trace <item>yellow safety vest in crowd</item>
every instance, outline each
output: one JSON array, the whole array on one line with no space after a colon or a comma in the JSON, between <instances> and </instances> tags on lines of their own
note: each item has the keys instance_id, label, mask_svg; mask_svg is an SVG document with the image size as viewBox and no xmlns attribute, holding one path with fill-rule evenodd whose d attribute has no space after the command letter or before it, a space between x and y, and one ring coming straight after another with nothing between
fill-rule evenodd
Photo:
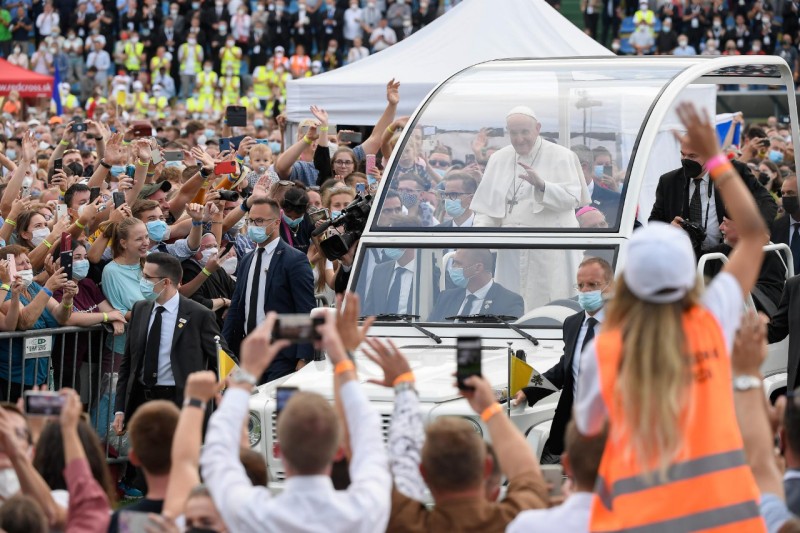
<instances>
[{"instance_id":1,"label":"yellow safety vest in crowd","mask_svg":"<svg viewBox=\"0 0 800 533\"><path fill-rule=\"evenodd\" d=\"M240 79L237 75L230 78L226 77L220 80L220 86L223 91L223 100L226 100L226 105L234 105L238 102L240 95Z\"/></svg>"},{"instance_id":2,"label":"yellow safety vest in crowd","mask_svg":"<svg viewBox=\"0 0 800 533\"><path fill-rule=\"evenodd\" d=\"M235 75L240 74L242 52L241 48L236 45L231 48L224 47L221 61L221 70L224 74L228 68L232 68Z\"/></svg>"},{"instance_id":3,"label":"yellow safety vest in crowd","mask_svg":"<svg viewBox=\"0 0 800 533\"><path fill-rule=\"evenodd\" d=\"M128 42L124 46L124 52L126 57L125 62L125 67L130 71L136 71L140 70L141 64L140 57L144 51L144 47L143 43L136 43L136 44Z\"/></svg>"},{"instance_id":4,"label":"yellow safety vest in crowd","mask_svg":"<svg viewBox=\"0 0 800 533\"><path fill-rule=\"evenodd\" d=\"M199 44L195 44L194 47L195 51L194 55L195 67L195 73L201 72L203 60L202 59L202 48ZM183 43L178 50L184 50L183 57L184 55L184 59L179 66L182 74L185 71L186 61L188 59L189 51L189 43Z\"/></svg>"},{"instance_id":5,"label":"yellow safety vest in crowd","mask_svg":"<svg viewBox=\"0 0 800 533\"><path fill-rule=\"evenodd\" d=\"M134 93L131 95L133 98L130 105L128 107L129 110L134 110L142 114L146 114L147 110L148 99L148 95L142 91L138 93Z\"/></svg>"},{"instance_id":6,"label":"yellow safety vest in crowd","mask_svg":"<svg viewBox=\"0 0 800 533\"><path fill-rule=\"evenodd\" d=\"M150 66L150 72L155 73L162 67L166 67L169 62L166 57L161 57L155 56L151 59Z\"/></svg>"},{"instance_id":7,"label":"yellow safety vest in crowd","mask_svg":"<svg viewBox=\"0 0 800 533\"><path fill-rule=\"evenodd\" d=\"M188 113L200 113L203 108L202 97L189 97L186 101L186 108Z\"/></svg>"},{"instance_id":8,"label":"yellow safety vest in crowd","mask_svg":"<svg viewBox=\"0 0 800 533\"><path fill-rule=\"evenodd\" d=\"M219 77L216 72L212 71L207 73L203 70L196 75L196 84L198 88L198 92L202 94L208 94L213 95L214 89L217 85Z\"/></svg>"},{"instance_id":9,"label":"yellow safety vest in crowd","mask_svg":"<svg viewBox=\"0 0 800 533\"><path fill-rule=\"evenodd\" d=\"M73 94L68 94L66 97L62 99L62 107L65 109L74 109L80 107L79 99Z\"/></svg>"},{"instance_id":10,"label":"yellow safety vest in crowd","mask_svg":"<svg viewBox=\"0 0 800 533\"><path fill-rule=\"evenodd\" d=\"M100 98L96 99L93 96L88 98L86 102L86 106L85 106L87 109L91 107L94 102L96 101L97 105L103 105L108 103L108 102L107 98L101 96Z\"/></svg>"},{"instance_id":11,"label":"yellow safety vest in crowd","mask_svg":"<svg viewBox=\"0 0 800 533\"><path fill-rule=\"evenodd\" d=\"M163 96L157 97L153 96L149 98L149 105L155 105L159 111L163 111L168 105L168 101L167 97Z\"/></svg>"},{"instance_id":12,"label":"yellow safety vest in crowd","mask_svg":"<svg viewBox=\"0 0 800 533\"><path fill-rule=\"evenodd\" d=\"M257 98L262 99L268 99L270 95L270 79L269 72L264 65L256 67L252 76L253 89Z\"/></svg>"},{"instance_id":13,"label":"yellow safety vest in crowd","mask_svg":"<svg viewBox=\"0 0 800 533\"><path fill-rule=\"evenodd\" d=\"M239 101L239 105L245 107L249 111L258 111L260 108L260 103L259 99L255 96L251 97L246 96L242 96Z\"/></svg>"}]
</instances>

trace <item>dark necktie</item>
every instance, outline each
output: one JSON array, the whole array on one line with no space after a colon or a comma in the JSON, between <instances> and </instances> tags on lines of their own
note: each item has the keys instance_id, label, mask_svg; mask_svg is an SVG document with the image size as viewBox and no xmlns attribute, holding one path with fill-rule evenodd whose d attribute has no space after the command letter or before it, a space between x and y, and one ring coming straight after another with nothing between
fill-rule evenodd
<instances>
[{"instance_id":1,"label":"dark necktie","mask_svg":"<svg viewBox=\"0 0 800 533\"><path fill-rule=\"evenodd\" d=\"M469 315L477 298L474 294L469 294L466 298L466 300L462 308L459 313L463 315Z\"/></svg>"},{"instance_id":2,"label":"dark necktie","mask_svg":"<svg viewBox=\"0 0 800 533\"><path fill-rule=\"evenodd\" d=\"M587 329L586 334L583 340L581 348L581 353L590 341L594 338L595 332L595 325L599 322L594 318L590 316L587 320Z\"/></svg>"},{"instance_id":3,"label":"dark necktie","mask_svg":"<svg viewBox=\"0 0 800 533\"><path fill-rule=\"evenodd\" d=\"M158 364L160 345L160 341L162 318L162 314L164 310L164 306L157 306L155 309L155 315L147 337L145 355L143 374L143 381L146 387L151 387L155 386L157 382Z\"/></svg>"},{"instance_id":4,"label":"dark necktie","mask_svg":"<svg viewBox=\"0 0 800 533\"><path fill-rule=\"evenodd\" d=\"M794 265L794 272L796 276L800 271L800 223L792 224L793 228L790 245L790 248L792 252Z\"/></svg>"},{"instance_id":5,"label":"dark necktie","mask_svg":"<svg viewBox=\"0 0 800 533\"><path fill-rule=\"evenodd\" d=\"M256 254L257 252L255 267L253 273L253 280L250 294L247 321L247 333L253 332L257 325L258 303L260 287L260 276L263 252L266 248L260 247L256 249Z\"/></svg>"},{"instance_id":6,"label":"dark necktie","mask_svg":"<svg viewBox=\"0 0 800 533\"><path fill-rule=\"evenodd\" d=\"M402 267L395 268L395 276L388 294L388 302L397 313L401 314L405 313L405 308L401 308L400 296L403 276L408 271Z\"/></svg>"},{"instance_id":7,"label":"dark necktie","mask_svg":"<svg viewBox=\"0 0 800 533\"><path fill-rule=\"evenodd\" d=\"M701 224L702 222L702 217L701 186L702 181L699 177L694 179L695 188L690 200L689 207L689 220Z\"/></svg>"}]
</instances>

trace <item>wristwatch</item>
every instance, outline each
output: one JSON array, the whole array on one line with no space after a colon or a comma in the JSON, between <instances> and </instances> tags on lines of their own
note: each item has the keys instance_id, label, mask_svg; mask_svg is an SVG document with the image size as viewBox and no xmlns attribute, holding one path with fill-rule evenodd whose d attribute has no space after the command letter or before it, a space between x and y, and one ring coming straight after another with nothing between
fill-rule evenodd
<instances>
[{"instance_id":1,"label":"wristwatch","mask_svg":"<svg viewBox=\"0 0 800 533\"><path fill-rule=\"evenodd\" d=\"M204 411L207 403L197 398L185 398L183 405L185 407L196 407Z\"/></svg>"},{"instance_id":2,"label":"wristwatch","mask_svg":"<svg viewBox=\"0 0 800 533\"><path fill-rule=\"evenodd\" d=\"M754 389L763 387L762 380L758 377L751 375L740 375L733 378L733 385L734 391L738 391L743 392L748 391Z\"/></svg>"},{"instance_id":3,"label":"wristwatch","mask_svg":"<svg viewBox=\"0 0 800 533\"><path fill-rule=\"evenodd\" d=\"M246 383L254 387L257 383L257 378L248 372L240 368L238 368L228 376L232 383L239 384Z\"/></svg>"}]
</instances>

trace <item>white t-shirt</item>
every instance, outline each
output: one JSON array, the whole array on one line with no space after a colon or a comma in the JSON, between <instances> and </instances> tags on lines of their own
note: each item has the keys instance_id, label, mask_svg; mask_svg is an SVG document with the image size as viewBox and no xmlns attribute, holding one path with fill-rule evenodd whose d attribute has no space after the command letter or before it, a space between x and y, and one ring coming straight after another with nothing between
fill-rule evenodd
<instances>
[{"instance_id":1,"label":"white t-shirt","mask_svg":"<svg viewBox=\"0 0 800 533\"><path fill-rule=\"evenodd\" d=\"M601 386L598 374L598 366L594 340L584 350L579 376L578 395L575 402L575 420L579 432L584 435L595 435L601 432L607 419L607 409L601 394ZM730 353L741 319L744 308L742 290L736 278L729 273L723 272L714 278L701 300L701 304L715 317L722 330L728 352Z\"/></svg>"}]
</instances>

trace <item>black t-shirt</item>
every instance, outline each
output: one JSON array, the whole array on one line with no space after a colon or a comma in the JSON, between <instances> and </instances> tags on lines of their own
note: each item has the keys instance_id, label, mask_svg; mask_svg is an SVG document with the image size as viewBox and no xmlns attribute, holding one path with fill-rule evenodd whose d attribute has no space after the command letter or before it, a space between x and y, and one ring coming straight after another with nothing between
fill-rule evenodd
<instances>
[{"instance_id":1,"label":"black t-shirt","mask_svg":"<svg viewBox=\"0 0 800 533\"><path fill-rule=\"evenodd\" d=\"M108 533L118 533L118 526L119 514L122 512L129 511L160 514L162 511L164 500L152 500L145 498L144 499L120 509L114 512L111 518L108 530Z\"/></svg>"}]
</instances>

